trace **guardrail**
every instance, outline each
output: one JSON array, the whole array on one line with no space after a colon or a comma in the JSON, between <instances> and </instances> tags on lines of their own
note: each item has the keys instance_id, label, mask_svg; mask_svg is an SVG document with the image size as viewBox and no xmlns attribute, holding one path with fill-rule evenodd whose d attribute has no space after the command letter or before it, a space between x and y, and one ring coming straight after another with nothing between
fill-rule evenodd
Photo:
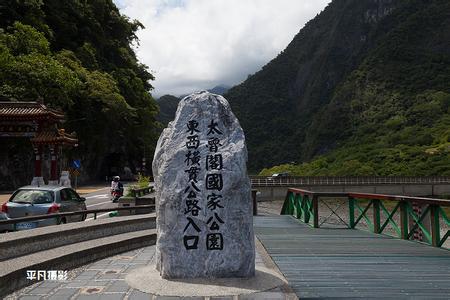
<instances>
[{"instance_id":1,"label":"guardrail","mask_svg":"<svg viewBox=\"0 0 450 300\"><path fill-rule=\"evenodd\" d=\"M131 189L130 192L132 197L141 197L143 196L151 193L154 192L154 187L152 186L150 186L148 187L136 189Z\"/></svg>"},{"instance_id":2,"label":"guardrail","mask_svg":"<svg viewBox=\"0 0 450 300\"><path fill-rule=\"evenodd\" d=\"M442 221L450 228L450 219L447 215L443 207L450 207L450 200L429 198L375 194L357 193L339 193L317 192L293 188L289 188L281 212L282 215L292 215L297 218L308 224L312 221L312 225L315 229L320 227L319 220L319 201L324 200L321 198L346 198L348 201L348 228L354 229L363 218L365 220L369 228L373 233L380 234L384 233L389 223L393 227L399 238L408 240L412 238L416 230L419 229L423 232L427 243L436 247L441 247L450 235L450 229L441 237L440 225ZM417 212L413 207L415 203L424 206L423 212ZM398 211L400 215L399 225L393 217ZM430 224L425 224L425 219L430 216ZM394 205L385 205L384 201L392 202ZM381 214L385 216L385 220L381 223ZM343 220L335 211L331 211L340 219ZM369 216L369 210L373 212Z\"/></svg>"},{"instance_id":3,"label":"guardrail","mask_svg":"<svg viewBox=\"0 0 450 300\"><path fill-rule=\"evenodd\" d=\"M413 177L397 176L375 177L365 176L355 177L337 177L313 176L297 177L295 176L283 177L251 176L250 175L251 182L253 186L268 186L311 185L359 185L382 184L450 184L450 176L430 177Z\"/></svg>"},{"instance_id":4,"label":"guardrail","mask_svg":"<svg viewBox=\"0 0 450 300\"><path fill-rule=\"evenodd\" d=\"M38 215L26 217L17 218L13 218L6 220L1 220L0 225L15 224L23 222L39 220L46 219L57 218L62 219L60 218L70 216L83 215L94 214L94 219L97 219L97 213L116 211L129 210L129 211L136 210L140 210L152 208L154 209L156 205L141 205L139 206L119 207L99 209L84 210L78 211L69 212L61 213L55 213L43 215Z\"/></svg>"}]
</instances>

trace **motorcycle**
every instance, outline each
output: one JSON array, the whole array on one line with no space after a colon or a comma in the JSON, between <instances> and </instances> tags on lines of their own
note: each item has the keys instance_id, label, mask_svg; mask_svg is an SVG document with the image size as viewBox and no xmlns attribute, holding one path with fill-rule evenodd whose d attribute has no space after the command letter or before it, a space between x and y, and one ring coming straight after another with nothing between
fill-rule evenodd
<instances>
[{"instance_id":1,"label":"motorcycle","mask_svg":"<svg viewBox=\"0 0 450 300\"><path fill-rule=\"evenodd\" d=\"M119 199L119 198L123 196L123 189L116 189L111 191L111 199L113 203L117 202Z\"/></svg>"}]
</instances>

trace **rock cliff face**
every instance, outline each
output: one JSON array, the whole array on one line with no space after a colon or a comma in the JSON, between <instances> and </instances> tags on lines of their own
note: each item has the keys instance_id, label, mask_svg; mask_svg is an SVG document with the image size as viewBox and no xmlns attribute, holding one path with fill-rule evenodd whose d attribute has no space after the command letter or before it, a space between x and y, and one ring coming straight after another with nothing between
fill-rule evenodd
<instances>
[{"instance_id":1,"label":"rock cliff face","mask_svg":"<svg viewBox=\"0 0 450 300\"><path fill-rule=\"evenodd\" d=\"M250 169L257 172L264 167L295 162L313 161L313 165L307 166L308 172L300 171L296 174L323 175L438 175L450 173L448 149L450 138L447 129L450 123L448 109L450 98L450 70L447 66L450 61L450 2L442 0L336 0L331 2L325 10L303 28L283 52L243 83L233 88L225 95L240 120L248 141Z\"/></svg>"},{"instance_id":2,"label":"rock cliff face","mask_svg":"<svg viewBox=\"0 0 450 300\"><path fill-rule=\"evenodd\" d=\"M281 163L311 158L304 153L299 153L305 140L305 132L319 110L328 104L337 86L360 64L368 50L376 45L375 35L379 22L388 16L400 2L399 0L341 0L330 3L323 12L305 26L282 53L243 83L231 89L226 95L237 114L248 137L250 166L255 169ZM284 151L279 149L295 149L296 151ZM321 152L328 150L326 145Z\"/></svg>"}]
</instances>

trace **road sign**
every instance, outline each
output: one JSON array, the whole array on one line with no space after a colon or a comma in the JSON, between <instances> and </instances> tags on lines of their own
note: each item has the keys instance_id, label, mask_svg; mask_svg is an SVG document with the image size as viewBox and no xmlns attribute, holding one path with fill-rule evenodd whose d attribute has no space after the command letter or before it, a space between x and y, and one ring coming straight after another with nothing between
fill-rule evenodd
<instances>
[{"instance_id":1,"label":"road sign","mask_svg":"<svg viewBox=\"0 0 450 300\"><path fill-rule=\"evenodd\" d=\"M81 161L79 160L73 160L72 163L72 167L75 169L79 169L81 166Z\"/></svg>"}]
</instances>

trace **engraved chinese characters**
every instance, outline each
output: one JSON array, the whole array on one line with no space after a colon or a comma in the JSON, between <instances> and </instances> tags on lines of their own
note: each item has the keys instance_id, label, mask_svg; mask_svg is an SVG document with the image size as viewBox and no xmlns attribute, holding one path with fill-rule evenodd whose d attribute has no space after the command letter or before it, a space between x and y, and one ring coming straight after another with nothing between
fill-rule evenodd
<instances>
[{"instance_id":1,"label":"engraved chinese characters","mask_svg":"<svg viewBox=\"0 0 450 300\"><path fill-rule=\"evenodd\" d=\"M188 174L188 185L184 191L184 194L186 194L184 214L189 214L192 216L198 216L199 211L203 208L198 206L198 199L197 193L202 191L197 187L198 179L198 174L201 170L200 165L201 158L198 149L200 145L199 135L193 133L197 133L200 131L197 128L199 124L196 120L190 120L187 124L189 135L185 144L188 150L185 161L186 166L190 168L184 171ZM183 231L184 234L183 239L184 247L188 250L198 249L199 233L202 231L191 217L187 217L187 224ZM196 231L189 236L186 232L190 226Z\"/></svg>"},{"instance_id":2,"label":"engraved chinese characters","mask_svg":"<svg viewBox=\"0 0 450 300\"><path fill-rule=\"evenodd\" d=\"M206 248L208 251L213 250L223 250L223 236L220 232L220 224L225 224L218 214L220 208L225 208L220 203L222 196L221 194L207 193L207 200L206 207L200 207L197 194L202 192L198 187L199 180L198 175L203 164L208 172L206 175L206 190L220 192L223 187L223 178L220 172L223 167L223 161L222 154L218 152L220 144L220 139L215 135L220 135L224 134L218 128L219 124L212 119L208 127L208 131L206 135L208 139L206 146L210 150L202 165L202 159L198 150L200 145L199 134L199 124L197 120L190 120L186 123L188 136L185 144L187 150L185 162L187 168L185 172L188 176L188 185L184 192L186 194L184 214L198 217L199 211L204 210L206 215L209 217L207 223L209 230L206 236ZM188 216L187 218L187 224L184 229L183 244L187 250L193 250L198 249L199 237L201 230L196 224L194 219ZM196 231L191 235L186 233L190 226Z\"/></svg>"},{"instance_id":3,"label":"engraved chinese characters","mask_svg":"<svg viewBox=\"0 0 450 300\"><path fill-rule=\"evenodd\" d=\"M157 201L157 226L158 236L156 257L158 270L164 278L210 277L248 277L254 275L254 242L250 193L250 183L246 173L246 165L247 155L244 135L238 121L232 113L228 103L223 97L204 92L200 92L186 97L180 102L175 119L164 131L159 139L153 163Z\"/></svg>"}]
</instances>

